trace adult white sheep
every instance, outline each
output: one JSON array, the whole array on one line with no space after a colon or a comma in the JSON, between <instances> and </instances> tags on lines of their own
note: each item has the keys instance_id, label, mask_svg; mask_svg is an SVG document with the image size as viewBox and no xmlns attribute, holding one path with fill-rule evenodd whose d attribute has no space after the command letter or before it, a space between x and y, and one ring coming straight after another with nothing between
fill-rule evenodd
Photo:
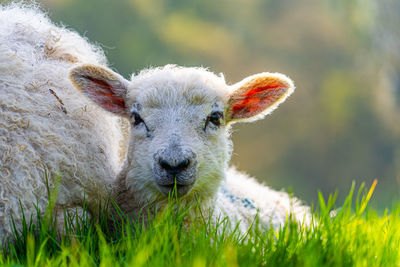
<instances>
[{"instance_id":1,"label":"adult white sheep","mask_svg":"<svg viewBox=\"0 0 400 267\"><path fill-rule=\"evenodd\" d=\"M45 176L45 169L49 175L50 186L54 185L55 174L59 173L62 178L56 205L67 207L81 206L85 195L87 203L93 204L107 196L105 184L111 184L105 179L115 177L119 169L123 153L119 146L122 139L119 118L105 111L94 104L73 86L68 78L70 69L76 64L89 63L105 66L106 60L101 50L90 44L77 34L64 28L53 25L45 15L33 6L24 7L19 3L0 7L0 244L10 236L12 231L11 215L14 219L18 230L21 226L22 212L20 208L20 200L27 218L36 213L35 204L43 212L48 204Z\"/></svg>"},{"instance_id":2,"label":"adult white sheep","mask_svg":"<svg viewBox=\"0 0 400 267\"><path fill-rule=\"evenodd\" d=\"M122 117L130 119L131 125L130 141L126 160L117 180L112 195L123 211L136 217L145 207L158 209L166 203L168 196L176 185L178 195L183 203L196 201L200 198L203 210L213 209L214 216L229 216L233 222L241 221L241 230L247 229L259 210L259 218L264 225L271 225L276 228L284 223L287 215L291 213L299 220L308 219L309 208L303 206L295 199L291 199L287 193L274 191L250 178L228 167L232 147L229 135L230 125L240 121L252 121L262 118L273 110L293 92L294 86L291 80L282 74L272 73L262 73L251 76L238 83L231 86L226 85L224 79L202 68L187 68L170 65L163 67L143 71L129 81L108 69L95 65L82 65L71 70L71 79L77 87L102 108Z\"/></svg>"}]
</instances>

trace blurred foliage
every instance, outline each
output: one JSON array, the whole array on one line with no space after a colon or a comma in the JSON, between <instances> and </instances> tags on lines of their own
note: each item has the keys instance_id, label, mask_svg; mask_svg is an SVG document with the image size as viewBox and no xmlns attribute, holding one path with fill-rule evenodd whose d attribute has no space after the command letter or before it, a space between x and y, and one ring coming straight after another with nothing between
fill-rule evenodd
<instances>
[{"instance_id":1,"label":"blurred foliage","mask_svg":"<svg viewBox=\"0 0 400 267\"><path fill-rule=\"evenodd\" d=\"M297 89L293 96L267 119L253 124L235 125L233 137L235 143L234 164L275 188L292 188L295 194L309 202L317 200L317 188L326 193L336 191L347 192L353 180L370 183L375 177L379 181L373 203L382 209L399 196L400 154L400 133L388 118L388 113L380 112L387 102L378 101L381 95L388 99L392 98L380 81L379 70L382 63L378 47L374 45L374 29L379 28L376 19L380 11L373 0L279 0L219 0L186 1L182 0L42 0L41 4L48 9L53 20L62 22L101 45L108 55L111 66L125 76L144 68L172 63L188 66L206 66L216 73L223 72L229 84L234 83L251 74L266 71L286 73L295 81ZM390 108L389 118L397 117Z\"/></svg>"}]
</instances>

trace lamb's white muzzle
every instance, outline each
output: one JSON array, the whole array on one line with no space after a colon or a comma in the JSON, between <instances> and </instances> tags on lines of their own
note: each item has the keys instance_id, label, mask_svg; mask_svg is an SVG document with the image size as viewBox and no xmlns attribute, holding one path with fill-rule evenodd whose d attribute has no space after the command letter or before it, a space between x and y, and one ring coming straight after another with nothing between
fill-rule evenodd
<instances>
[{"instance_id":1,"label":"lamb's white muzzle","mask_svg":"<svg viewBox=\"0 0 400 267\"><path fill-rule=\"evenodd\" d=\"M189 148L182 148L181 146L174 144L170 144L167 148L158 150L154 155L153 176L155 182L160 191L167 196L172 193L176 186L176 192L178 196L184 196L189 192L195 183L197 178L197 165L196 154Z\"/></svg>"}]
</instances>

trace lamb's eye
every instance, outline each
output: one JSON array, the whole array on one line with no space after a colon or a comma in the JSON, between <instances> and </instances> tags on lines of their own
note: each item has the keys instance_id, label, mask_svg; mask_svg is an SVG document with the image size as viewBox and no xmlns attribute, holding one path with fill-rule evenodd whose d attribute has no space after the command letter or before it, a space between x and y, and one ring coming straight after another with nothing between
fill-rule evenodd
<instances>
[{"instance_id":1,"label":"lamb's eye","mask_svg":"<svg viewBox=\"0 0 400 267\"><path fill-rule=\"evenodd\" d=\"M208 123L210 122L216 126L217 126L217 127L221 125L221 118L223 118L223 113L219 111L215 112L214 112L210 114L207 118L205 127L207 127Z\"/></svg>"},{"instance_id":2,"label":"lamb's eye","mask_svg":"<svg viewBox=\"0 0 400 267\"><path fill-rule=\"evenodd\" d=\"M209 117L209 121L215 125L218 126L221 124L220 120L222 117L222 113L220 112L213 112Z\"/></svg>"},{"instance_id":3,"label":"lamb's eye","mask_svg":"<svg viewBox=\"0 0 400 267\"><path fill-rule=\"evenodd\" d=\"M134 119L133 125L136 126L142 123L144 123L143 119L142 119L138 113L134 112L133 111L130 117Z\"/></svg>"}]
</instances>

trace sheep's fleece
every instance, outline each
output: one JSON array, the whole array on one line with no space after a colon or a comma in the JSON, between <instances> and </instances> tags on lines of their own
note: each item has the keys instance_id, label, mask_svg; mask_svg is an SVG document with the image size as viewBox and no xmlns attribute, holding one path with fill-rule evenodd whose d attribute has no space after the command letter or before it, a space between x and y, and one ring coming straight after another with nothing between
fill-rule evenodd
<instances>
[{"instance_id":1,"label":"sheep's fleece","mask_svg":"<svg viewBox=\"0 0 400 267\"><path fill-rule=\"evenodd\" d=\"M173 149L186 140L194 140L198 143L196 165L191 165L185 170L192 176L198 173L193 187L183 199L192 201L200 196L205 208L213 208L215 216L229 216L234 222L241 221L241 230L245 231L257 213L263 224L278 227L283 224L288 213L293 213L298 220L309 219L309 208L301 205L298 200L290 198L287 193L275 191L232 169L227 168L231 152L231 143L229 137L229 125L220 128L213 122L222 118L224 111L236 121L254 120L268 114L294 90L293 83L285 75L273 74L272 82L276 83L278 94L282 79L288 88L268 111L251 118L241 117L243 113L259 113L259 109L247 106L249 101L243 98L245 91L230 100L232 110L223 110L231 93L223 78L201 68L183 68L169 65L165 67L143 71L129 81L109 70L103 52L73 31L55 25L36 7L11 4L0 9L0 243L9 237L12 231L11 214L20 229L22 216L20 200L26 217L36 213L35 206L44 211L48 203L46 175L51 188L56 184L55 178L59 173L61 180L56 207L80 207L84 201L94 208L107 197L108 191L125 212L136 215L150 203L160 208L165 203L167 186L156 186L166 174L160 160L153 161L157 155L146 151L160 152L162 148L152 145L170 143L169 149L175 154L178 150ZM195 128L199 136L170 134L171 139L167 140L154 129L158 124L168 130L175 119L184 126L177 132L194 133ZM122 91L126 100L108 90L115 85L125 85ZM262 80L264 74L250 77L242 83L243 91L250 79ZM144 127L138 113L147 112L144 117L150 128ZM121 83L107 84L107 76ZM261 84L251 94L260 95ZM261 105L265 100L261 98L251 99ZM215 89L208 91L200 87L196 88L196 84ZM212 117L206 117L211 109L217 110ZM208 99L221 99L213 105ZM187 120L180 120L179 115L189 116ZM135 105L141 99L148 104ZM206 106L207 114L199 109ZM125 109L117 109L122 102ZM129 118L133 130L129 132ZM113 100L107 104L107 97ZM197 83L192 85L190 78ZM102 89L97 92L98 84ZM115 105L117 110L110 110Z\"/></svg>"},{"instance_id":2,"label":"sheep's fleece","mask_svg":"<svg viewBox=\"0 0 400 267\"><path fill-rule=\"evenodd\" d=\"M35 211L35 204L42 212L46 209L48 198L45 173L47 173L49 186L53 188L57 174L61 175L57 204L66 207L79 206L85 198L88 203L101 199L106 192L105 184L110 184L105 180L116 176L121 163L123 139L120 119L96 106L76 89L68 78L71 67L77 64L86 63L105 65L106 61L103 51L72 31L55 25L35 6L23 6L19 4L11 4L7 6L0 6L0 243L10 236L12 229L11 214L19 230L22 217L20 202L28 219Z\"/></svg>"}]
</instances>

